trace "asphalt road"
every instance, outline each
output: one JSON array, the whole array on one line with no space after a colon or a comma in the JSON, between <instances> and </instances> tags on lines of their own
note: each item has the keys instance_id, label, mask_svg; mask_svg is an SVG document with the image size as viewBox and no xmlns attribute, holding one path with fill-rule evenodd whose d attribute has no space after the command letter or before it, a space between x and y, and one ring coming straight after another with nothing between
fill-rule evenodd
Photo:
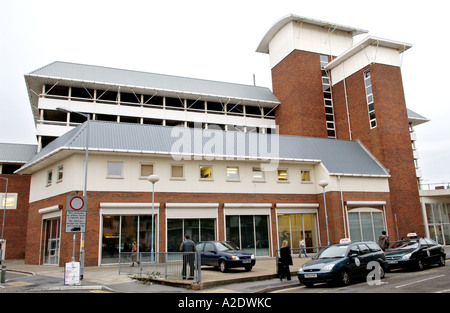
<instances>
[{"instance_id":1,"label":"asphalt road","mask_svg":"<svg viewBox=\"0 0 450 313\"><path fill-rule=\"evenodd\" d=\"M273 293L450 293L450 265L448 259L445 267L431 266L427 267L424 271L411 271L400 269L386 273L386 277L377 285L369 285L364 278L344 287L338 287L328 284L317 284L310 288L301 285L289 288L280 289L270 291Z\"/></svg>"}]
</instances>

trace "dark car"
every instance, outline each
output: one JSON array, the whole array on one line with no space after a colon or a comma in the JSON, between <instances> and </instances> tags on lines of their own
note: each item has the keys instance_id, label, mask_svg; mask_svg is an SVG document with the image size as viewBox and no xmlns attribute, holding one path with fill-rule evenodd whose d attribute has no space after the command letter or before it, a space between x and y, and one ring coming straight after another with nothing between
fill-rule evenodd
<instances>
[{"instance_id":1,"label":"dark car","mask_svg":"<svg viewBox=\"0 0 450 313\"><path fill-rule=\"evenodd\" d=\"M255 264L255 257L253 253L240 250L233 242L227 241L205 241L197 243L197 250L201 255L201 265L207 265L217 267L223 272L226 272L229 268L244 267L246 271L250 271Z\"/></svg>"},{"instance_id":2,"label":"dark car","mask_svg":"<svg viewBox=\"0 0 450 313\"><path fill-rule=\"evenodd\" d=\"M329 282L338 283L342 285L348 285L353 278L360 277L366 277L374 270L378 271L374 277L379 279L384 278L386 265L385 260L385 255L382 249L374 242L362 241L358 242L348 242L341 244L332 245L322 250L314 257L300 268L297 273L300 283L309 287L316 283Z\"/></svg>"},{"instance_id":3,"label":"dark car","mask_svg":"<svg viewBox=\"0 0 450 313\"><path fill-rule=\"evenodd\" d=\"M425 265L433 264L437 264L441 266L445 265L446 254L444 249L442 246L431 239L427 238L413 239L403 240L395 242L385 251L387 264L389 270L395 268L405 268L423 270Z\"/></svg>"}]
</instances>

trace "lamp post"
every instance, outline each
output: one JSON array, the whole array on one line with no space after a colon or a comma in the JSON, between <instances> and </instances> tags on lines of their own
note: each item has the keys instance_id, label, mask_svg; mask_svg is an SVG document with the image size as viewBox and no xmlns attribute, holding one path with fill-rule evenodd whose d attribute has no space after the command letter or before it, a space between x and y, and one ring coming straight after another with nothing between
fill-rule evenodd
<instances>
[{"instance_id":1,"label":"lamp post","mask_svg":"<svg viewBox=\"0 0 450 313\"><path fill-rule=\"evenodd\" d=\"M3 264L3 259L4 239L5 218L6 212L7 195L8 191L8 178L0 177L0 179L2 179L6 181L5 194L3 206L3 214L2 229L0 247L0 258L1 274L0 283L5 283L6 266L4 265Z\"/></svg>"},{"instance_id":2,"label":"lamp post","mask_svg":"<svg viewBox=\"0 0 450 313\"><path fill-rule=\"evenodd\" d=\"M328 181L324 180L320 180L322 181L319 181L319 186L321 186L323 190L324 205L325 211L326 226L327 234L327 243L328 247L330 245L329 236L328 222L327 211L326 203L325 188L328 184Z\"/></svg>"},{"instance_id":3,"label":"lamp post","mask_svg":"<svg viewBox=\"0 0 450 313\"><path fill-rule=\"evenodd\" d=\"M86 196L87 190L87 180L88 160L89 138L90 115L60 107L57 107L56 110L59 111L67 113L74 113L82 116L86 118L87 119L86 134L86 147L85 158L84 179L83 196ZM80 279L83 280L84 270L84 233L81 233L81 236L80 241L81 239L80 248ZM71 260L74 261L74 255ZM74 234L74 240L75 238L75 232Z\"/></svg>"},{"instance_id":4,"label":"lamp post","mask_svg":"<svg viewBox=\"0 0 450 313\"><path fill-rule=\"evenodd\" d=\"M158 175L151 175L146 179L152 183L152 226L151 245L151 263L153 266L154 262L154 187L155 183L159 181L159 179L160 179Z\"/></svg>"}]
</instances>

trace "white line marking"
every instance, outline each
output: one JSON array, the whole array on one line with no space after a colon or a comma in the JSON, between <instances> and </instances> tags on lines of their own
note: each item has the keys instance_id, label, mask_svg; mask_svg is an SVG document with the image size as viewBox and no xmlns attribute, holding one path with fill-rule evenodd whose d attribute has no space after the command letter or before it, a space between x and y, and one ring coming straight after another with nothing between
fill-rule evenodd
<instances>
[{"instance_id":1,"label":"white line marking","mask_svg":"<svg viewBox=\"0 0 450 313\"><path fill-rule=\"evenodd\" d=\"M424 279L416 281L406 284L394 287L396 288L400 288L414 284L429 280L445 276L446 275L439 275L437 276L431 277Z\"/></svg>"}]
</instances>

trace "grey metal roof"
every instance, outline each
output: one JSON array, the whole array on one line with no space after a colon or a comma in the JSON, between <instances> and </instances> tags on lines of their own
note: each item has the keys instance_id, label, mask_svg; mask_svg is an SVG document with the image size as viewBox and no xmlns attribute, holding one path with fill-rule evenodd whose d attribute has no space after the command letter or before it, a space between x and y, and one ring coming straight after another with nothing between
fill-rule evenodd
<instances>
[{"instance_id":1,"label":"grey metal roof","mask_svg":"<svg viewBox=\"0 0 450 313\"><path fill-rule=\"evenodd\" d=\"M322 162L330 174L381 176L389 176L388 172L360 142L356 141L291 136L271 134L246 133L217 130L210 130L191 128L98 121L91 121L89 132L89 151L104 151L112 153L167 154L197 156L208 158L258 159L288 161L300 161L317 163ZM29 173L32 166L63 150L83 150L86 145L86 133L87 121L85 123L61 136L49 144L37 155L32 158L20 171ZM278 145L273 145L273 150L271 143L276 143L278 139Z\"/></svg>"},{"instance_id":2,"label":"grey metal roof","mask_svg":"<svg viewBox=\"0 0 450 313\"><path fill-rule=\"evenodd\" d=\"M175 76L122 69L57 61L40 68L25 75L25 79L29 88L38 93L42 92L39 88L40 84L45 83L54 83L59 80L62 85L79 86L84 86L87 88L104 88L108 86L116 90L120 87L123 90L135 90L151 92L158 92L158 95L177 95L181 94L188 98L198 99L199 95L202 99L211 100L217 98L239 100L250 104L273 107L279 104L278 100L270 90L269 88L256 86L232 83ZM30 97L33 98L33 93L29 93Z\"/></svg>"},{"instance_id":3,"label":"grey metal roof","mask_svg":"<svg viewBox=\"0 0 450 313\"><path fill-rule=\"evenodd\" d=\"M8 163L25 164L29 160L36 154L37 150L37 145L27 144L2 143L0 144L0 163Z\"/></svg>"},{"instance_id":4,"label":"grey metal roof","mask_svg":"<svg viewBox=\"0 0 450 313\"><path fill-rule=\"evenodd\" d=\"M413 124L415 126L431 121L429 119L407 108L407 113L409 122Z\"/></svg>"}]
</instances>

